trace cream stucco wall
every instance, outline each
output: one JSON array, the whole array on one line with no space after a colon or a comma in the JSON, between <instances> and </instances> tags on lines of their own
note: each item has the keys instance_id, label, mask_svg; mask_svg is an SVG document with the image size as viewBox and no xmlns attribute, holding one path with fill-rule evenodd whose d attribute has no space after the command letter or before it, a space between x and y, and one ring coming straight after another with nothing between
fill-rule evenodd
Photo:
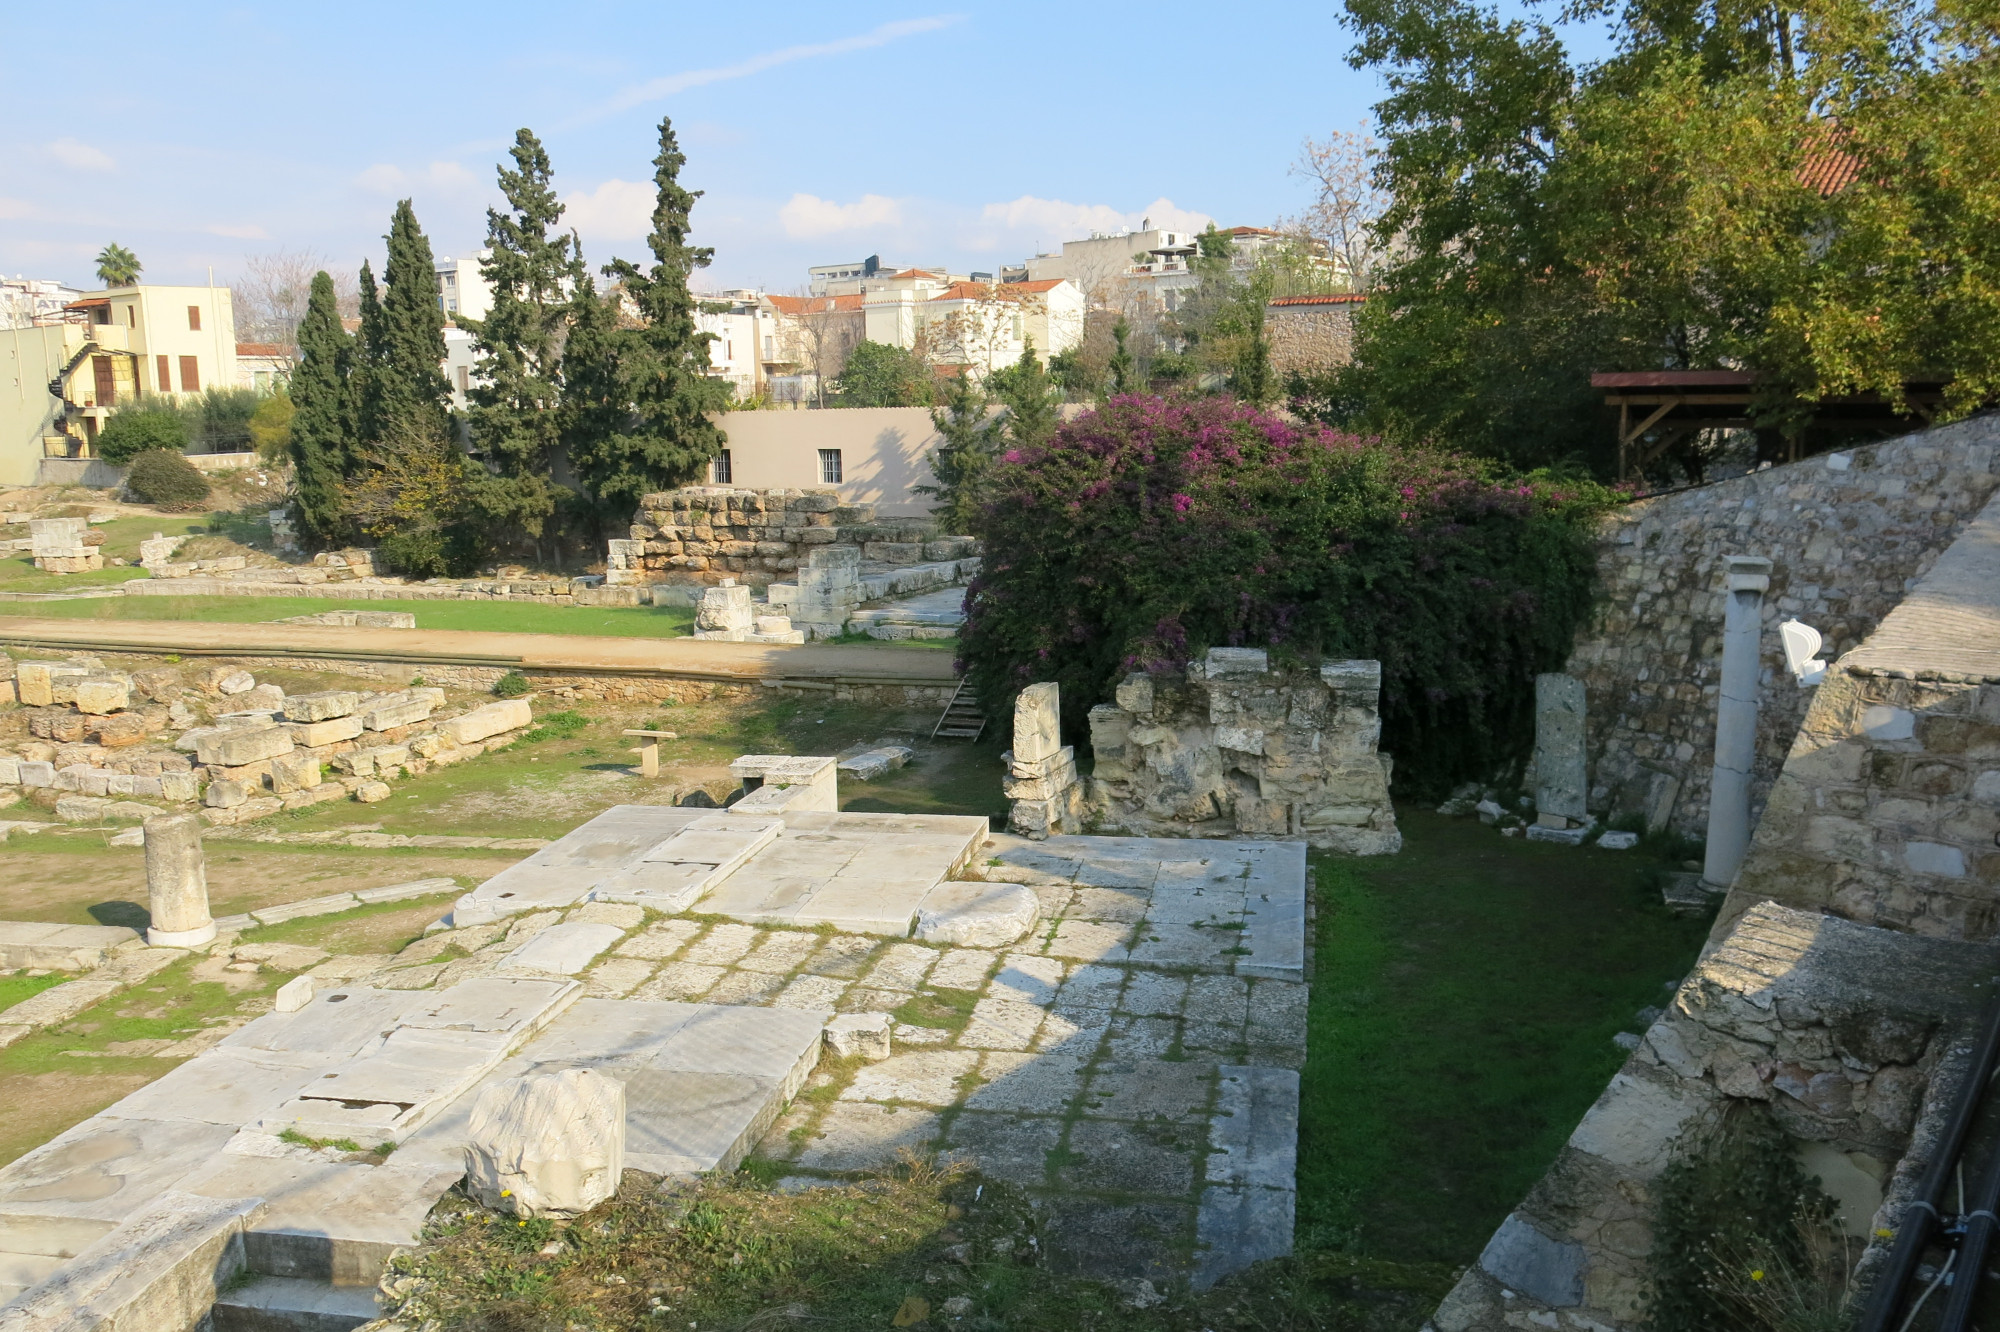
<instances>
[{"instance_id":1,"label":"cream stucco wall","mask_svg":"<svg viewBox=\"0 0 2000 1332\"><path fill-rule=\"evenodd\" d=\"M728 436L731 470L730 485L752 488L821 487L819 449L840 450L844 480L836 487L844 503L873 503L881 516L928 515L934 501L911 492L913 485L934 483L926 456L942 442L933 428L928 408L867 408L800 411L753 411L726 413L716 418Z\"/></svg>"},{"instance_id":2,"label":"cream stucco wall","mask_svg":"<svg viewBox=\"0 0 2000 1332\"><path fill-rule=\"evenodd\" d=\"M34 485L43 451L42 436L55 433L54 419L57 400L49 394L46 386L83 342L83 330L74 324L0 330L0 485Z\"/></svg>"}]
</instances>

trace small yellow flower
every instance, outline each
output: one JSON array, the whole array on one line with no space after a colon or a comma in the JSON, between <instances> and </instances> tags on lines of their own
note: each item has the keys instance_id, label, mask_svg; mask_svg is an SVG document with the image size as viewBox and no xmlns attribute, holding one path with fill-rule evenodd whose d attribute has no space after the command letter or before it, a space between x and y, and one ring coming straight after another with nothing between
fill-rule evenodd
<instances>
[{"instance_id":1,"label":"small yellow flower","mask_svg":"<svg viewBox=\"0 0 2000 1332\"><path fill-rule=\"evenodd\" d=\"M1876 1238L1889 1239L1894 1237L1894 1233L1891 1229L1885 1228L1878 1228L1873 1232Z\"/></svg>"},{"instance_id":2,"label":"small yellow flower","mask_svg":"<svg viewBox=\"0 0 2000 1332\"><path fill-rule=\"evenodd\" d=\"M517 1222L517 1226L525 1227L525 1220L521 1220ZM1761 1279L1761 1272L1757 1274L1758 1279Z\"/></svg>"},{"instance_id":3,"label":"small yellow flower","mask_svg":"<svg viewBox=\"0 0 2000 1332\"><path fill-rule=\"evenodd\" d=\"M511 1190L503 1189L500 1196L505 1197L511 1197Z\"/></svg>"},{"instance_id":4,"label":"small yellow flower","mask_svg":"<svg viewBox=\"0 0 2000 1332\"><path fill-rule=\"evenodd\" d=\"M1750 1280L1761 1282L1765 1277L1765 1272L1761 1269L1753 1269L1750 1273Z\"/></svg>"}]
</instances>

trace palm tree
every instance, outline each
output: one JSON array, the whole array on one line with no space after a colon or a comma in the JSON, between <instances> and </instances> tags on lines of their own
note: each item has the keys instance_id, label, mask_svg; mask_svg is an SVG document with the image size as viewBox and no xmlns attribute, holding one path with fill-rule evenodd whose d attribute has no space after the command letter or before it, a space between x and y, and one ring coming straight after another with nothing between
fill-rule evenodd
<instances>
[{"instance_id":1,"label":"palm tree","mask_svg":"<svg viewBox=\"0 0 2000 1332\"><path fill-rule=\"evenodd\" d=\"M116 243L110 243L105 246L96 259L96 276L108 287L130 286L136 283L143 270L143 265L131 251Z\"/></svg>"}]
</instances>

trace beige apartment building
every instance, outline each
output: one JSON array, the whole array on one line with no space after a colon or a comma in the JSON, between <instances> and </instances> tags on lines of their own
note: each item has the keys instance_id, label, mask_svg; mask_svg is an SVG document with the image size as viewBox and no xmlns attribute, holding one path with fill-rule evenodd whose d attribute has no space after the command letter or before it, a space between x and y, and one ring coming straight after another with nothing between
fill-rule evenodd
<instances>
[{"instance_id":1,"label":"beige apartment building","mask_svg":"<svg viewBox=\"0 0 2000 1332\"><path fill-rule=\"evenodd\" d=\"M58 316L43 316L28 328L0 329L0 485L34 485L43 458L89 458L104 420L117 408L157 395L179 397L238 383L237 346L231 294L227 287L139 285L91 293L67 304Z\"/></svg>"}]
</instances>

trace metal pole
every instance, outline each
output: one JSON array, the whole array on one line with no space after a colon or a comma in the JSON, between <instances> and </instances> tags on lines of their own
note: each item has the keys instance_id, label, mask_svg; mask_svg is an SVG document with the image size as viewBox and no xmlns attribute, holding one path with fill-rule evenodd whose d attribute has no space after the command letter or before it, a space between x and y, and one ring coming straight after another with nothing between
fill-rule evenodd
<instances>
[{"instance_id":1,"label":"metal pole","mask_svg":"<svg viewBox=\"0 0 2000 1332\"><path fill-rule=\"evenodd\" d=\"M1712 891L1728 890L1747 852L1750 834L1749 794L1756 739L1762 594L1769 588L1770 559L1754 556L1726 555L1727 576L1724 633L1703 884Z\"/></svg>"}]
</instances>

